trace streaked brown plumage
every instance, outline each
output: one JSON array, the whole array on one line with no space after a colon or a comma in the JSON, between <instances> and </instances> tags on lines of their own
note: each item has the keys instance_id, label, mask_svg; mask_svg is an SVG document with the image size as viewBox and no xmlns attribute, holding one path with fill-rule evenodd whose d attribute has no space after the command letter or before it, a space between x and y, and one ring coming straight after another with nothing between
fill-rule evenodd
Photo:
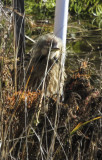
<instances>
[{"instance_id":1,"label":"streaked brown plumage","mask_svg":"<svg viewBox=\"0 0 102 160\"><path fill-rule=\"evenodd\" d=\"M50 96L58 93L61 94L64 83L65 75L64 70L61 75L61 58L63 49L62 42L59 38L56 37L52 34L47 34L45 35L40 37L37 42L33 48L31 54L30 52L30 56L27 61L25 61L26 66L25 67L25 79L24 76L24 71L22 67L20 70L18 66L18 76L17 80L19 85L21 86L22 85L24 81L26 81L27 87L27 89L34 91L35 91L38 89L42 90L42 88L43 82L44 84L44 93L48 96ZM46 74L45 72L46 70ZM60 84L60 88L59 86ZM44 78L45 76L45 79ZM45 81L45 84L44 82Z\"/></svg>"}]
</instances>

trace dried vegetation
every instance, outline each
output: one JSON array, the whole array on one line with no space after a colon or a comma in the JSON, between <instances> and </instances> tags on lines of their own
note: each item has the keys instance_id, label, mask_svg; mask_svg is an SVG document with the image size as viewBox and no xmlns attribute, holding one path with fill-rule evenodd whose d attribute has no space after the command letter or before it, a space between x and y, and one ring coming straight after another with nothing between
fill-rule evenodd
<instances>
[{"instance_id":1,"label":"dried vegetation","mask_svg":"<svg viewBox=\"0 0 102 160\"><path fill-rule=\"evenodd\" d=\"M96 159L98 160L102 159L102 118L102 99L100 90L96 89L91 85L90 81L90 77L88 71L88 65L86 60L82 61L80 66L77 71L73 72L72 76L66 80L64 88L64 93L65 97L63 101L60 101L56 98L52 97L44 98L42 104L40 104L41 97L42 93L41 91L37 92L23 91L14 92L14 87L12 81L11 75L11 71L13 67L13 51L12 47L13 41L8 48L8 43L10 35L10 31L8 34L8 28L5 21L3 25L3 33L0 28L2 35L0 39L1 43L0 53L1 51L0 60L0 88L1 86L0 95L0 107L1 123L0 121L1 129L0 127L1 135L1 159L11 160L13 159L24 160L26 159L35 160L33 159L40 160L44 159L49 160L55 160L59 159L60 160L64 159L69 160L77 160L81 159L86 160ZM46 104L48 109L49 110L45 111ZM8 37L5 39L5 35Z\"/></svg>"}]
</instances>

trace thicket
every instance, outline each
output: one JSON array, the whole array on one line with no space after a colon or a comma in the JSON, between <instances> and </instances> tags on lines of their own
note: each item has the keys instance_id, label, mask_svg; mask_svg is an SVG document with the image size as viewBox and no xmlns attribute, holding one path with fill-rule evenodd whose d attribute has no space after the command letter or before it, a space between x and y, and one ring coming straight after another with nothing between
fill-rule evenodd
<instances>
[{"instance_id":1,"label":"thicket","mask_svg":"<svg viewBox=\"0 0 102 160\"><path fill-rule=\"evenodd\" d=\"M74 15L87 16L102 16L102 1L100 0L70 0L69 11L71 15L76 14ZM54 17L55 5L56 0L26 0L25 3L25 10L28 15L34 15L34 17L38 19L39 17L39 19L47 17L48 18L52 18ZM9 5L11 5L12 1L13 0L2 0L4 4Z\"/></svg>"},{"instance_id":2,"label":"thicket","mask_svg":"<svg viewBox=\"0 0 102 160\"><path fill-rule=\"evenodd\" d=\"M0 114L1 118L0 123L0 129L1 133L0 140L1 149L0 158L2 160L6 159L10 160L15 159L21 160L28 159L32 160L37 159L49 159L50 155L53 160L72 159L82 159L86 160L95 159L99 160L102 159L102 97L101 93L102 89L101 84L102 86L102 69L101 40L101 29L99 30L95 28L95 33L91 27L86 30L86 24L81 25L76 23L71 24L69 27L71 31L70 36L67 40L68 48L67 52L69 52L67 56L68 62L68 67L66 67L66 72L68 77L64 88L65 98L61 103L55 98L47 97L43 102L41 107L41 91L37 92L25 92L21 91L14 93L14 86L12 81L11 72L14 62L14 58L13 54L14 50L13 29L11 12L6 12L6 8L0 18L0 40L1 44L0 51L0 84L2 84L0 90L0 103L2 102L0 109ZM55 0L25 0L25 9L26 13L25 22L28 26L25 26L26 31L25 33L30 36L35 36L36 30L38 33L37 37L43 34L46 28L49 29L47 24L44 26L39 23L35 24L35 20L32 29L29 24L33 22L32 17L37 19L50 18L54 17ZM102 14L102 7L99 0L70 0L70 14L81 15L93 15L98 16ZM11 8L11 0L4 0L5 6ZM93 61L97 62L98 70L94 66ZM48 107L48 111L44 113L44 103L46 108ZM26 41L26 46L30 45L30 41ZM93 87L97 83L99 87ZM78 53L82 54L79 59ZM82 55L87 58L83 59ZM30 15L31 15L31 19L29 20ZM69 46L72 41L71 47ZM89 40L92 39L92 42Z\"/></svg>"}]
</instances>

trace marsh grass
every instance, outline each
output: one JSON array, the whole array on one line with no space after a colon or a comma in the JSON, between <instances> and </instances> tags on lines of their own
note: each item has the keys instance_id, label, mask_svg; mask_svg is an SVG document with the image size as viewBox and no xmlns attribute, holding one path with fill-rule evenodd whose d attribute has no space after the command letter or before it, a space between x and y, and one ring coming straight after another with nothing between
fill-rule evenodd
<instances>
[{"instance_id":1,"label":"marsh grass","mask_svg":"<svg viewBox=\"0 0 102 160\"><path fill-rule=\"evenodd\" d=\"M2 13L1 24L0 32L1 34L0 40L1 44L0 49L0 115L1 119L0 126L0 133L1 131L0 140L1 160L12 160L10 159L17 160L15 159L22 160L26 159L35 160L33 159L42 160L60 160L64 159L69 160L92 160L96 159L98 160L102 158L102 118L102 99L101 95L102 81L102 61L101 50L100 53L100 58L101 62L98 71L92 61L92 60L83 58L79 56L74 52L67 55L68 57L68 62L66 59L66 72L68 76L65 84L64 91L65 97L63 101L59 97L55 98L53 97L47 98L45 97L41 100L42 91L37 92L25 91L20 90L16 93L15 91L11 75L11 70L13 69L14 63L13 27L11 19L12 19L12 15ZM31 48L34 43L27 41L27 45ZM44 106L48 105L48 110L46 113L44 110ZM92 75L98 76L98 78L93 79ZM91 80L96 82L92 83L91 84ZM38 30L38 26L34 30ZM95 85L98 81L99 85ZM41 34L45 32L42 31L41 29ZM45 31L48 32L49 28ZM40 35L39 33L36 37ZM28 44L31 43L31 46ZM100 117L99 119L96 117Z\"/></svg>"}]
</instances>

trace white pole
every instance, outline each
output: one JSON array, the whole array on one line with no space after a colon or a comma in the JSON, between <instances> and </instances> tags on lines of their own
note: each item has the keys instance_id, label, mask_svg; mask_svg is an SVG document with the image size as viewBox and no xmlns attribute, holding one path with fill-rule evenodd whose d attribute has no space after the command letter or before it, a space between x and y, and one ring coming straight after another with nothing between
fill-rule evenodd
<instances>
[{"instance_id":1,"label":"white pole","mask_svg":"<svg viewBox=\"0 0 102 160\"><path fill-rule=\"evenodd\" d=\"M54 32L55 36L56 36L62 39L64 50L66 49L66 43L67 29L68 15L69 1L70 0L56 0L56 4L55 17Z\"/></svg>"},{"instance_id":2,"label":"white pole","mask_svg":"<svg viewBox=\"0 0 102 160\"><path fill-rule=\"evenodd\" d=\"M55 36L56 36L62 39L63 47L62 55L61 64L61 71L63 74L64 70L65 58L66 46L66 42L67 30L68 16L69 0L56 0L56 5L55 16L54 31ZM64 95L62 90L62 95L63 95L62 97L64 98Z\"/></svg>"}]
</instances>

